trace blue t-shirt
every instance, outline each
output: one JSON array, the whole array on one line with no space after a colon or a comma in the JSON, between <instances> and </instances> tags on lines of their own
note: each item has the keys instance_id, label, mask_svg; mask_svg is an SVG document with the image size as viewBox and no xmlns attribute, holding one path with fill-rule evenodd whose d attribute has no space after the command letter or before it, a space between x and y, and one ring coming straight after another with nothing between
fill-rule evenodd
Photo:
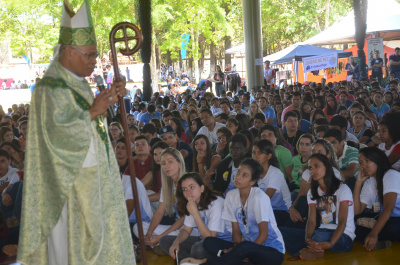
<instances>
[{"instance_id":1,"label":"blue t-shirt","mask_svg":"<svg viewBox=\"0 0 400 265\"><path fill-rule=\"evenodd\" d=\"M272 125L274 126L278 126L277 125L276 115L274 109L268 106L267 105L267 109L264 112L264 113L266 117L266 119L273 117L273 121Z\"/></svg>"},{"instance_id":2,"label":"blue t-shirt","mask_svg":"<svg viewBox=\"0 0 400 265\"><path fill-rule=\"evenodd\" d=\"M308 120L302 119L301 122L300 126L300 130L306 132L306 133L310 133L311 129L311 125L312 125ZM283 124L282 127L283 133L286 133L287 131L285 126Z\"/></svg>"},{"instance_id":3,"label":"blue t-shirt","mask_svg":"<svg viewBox=\"0 0 400 265\"><path fill-rule=\"evenodd\" d=\"M380 67L372 69L372 74L375 76L380 76L384 73L382 71L382 67ZM382 58L378 58L378 59L375 58L371 60L371 66L378 65L378 64L383 63L383 59Z\"/></svg>"},{"instance_id":4,"label":"blue t-shirt","mask_svg":"<svg viewBox=\"0 0 400 265\"><path fill-rule=\"evenodd\" d=\"M156 118L161 120L161 116L159 112L157 111L154 112L156 113L152 116L150 116L148 112L144 113L140 118L140 122L143 122L145 124L149 123L151 119L152 119Z\"/></svg>"},{"instance_id":5,"label":"blue t-shirt","mask_svg":"<svg viewBox=\"0 0 400 265\"><path fill-rule=\"evenodd\" d=\"M400 55L398 56L397 56L394 54L393 54L389 56L389 61L400 62ZM400 72L400 65L390 65L390 72Z\"/></svg>"},{"instance_id":6,"label":"blue t-shirt","mask_svg":"<svg viewBox=\"0 0 400 265\"><path fill-rule=\"evenodd\" d=\"M389 105L387 103L383 102L380 108L377 108L373 105L370 106L370 108L376 115L378 119L381 119L385 113L389 111L390 109Z\"/></svg>"},{"instance_id":7,"label":"blue t-shirt","mask_svg":"<svg viewBox=\"0 0 400 265\"><path fill-rule=\"evenodd\" d=\"M31 94L33 94L34 88L36 85L36 83L35 83L31 85L30 90Z\"/></svg>"}]
</instances>

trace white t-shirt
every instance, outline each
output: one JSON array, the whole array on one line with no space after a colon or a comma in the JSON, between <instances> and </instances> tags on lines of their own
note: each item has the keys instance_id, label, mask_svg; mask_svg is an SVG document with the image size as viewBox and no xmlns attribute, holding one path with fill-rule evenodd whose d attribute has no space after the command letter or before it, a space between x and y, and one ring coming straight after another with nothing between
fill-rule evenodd
<instances>
[{"instance_id":1,"label":"white t-shirt","mask_svg":"<svg viewBox=\"0 0 400 265\"><path fill-rule=\"evenodd\" d=\"M235 116L236 116L237 113L233 111L229 111L228 117ZM215 113L214 116L215 117L216 117L220 114L224 112L222 110L220 111Z\"/></svg>"},{"instance_id":2,"label":"white t-shirt","mask_svg":"<svg viewBox=\"0 0 400 265\"><path fill-rule=\"evenodd\" d=\"M153 216L153 212L151 206L146 190L142 182L136 178L136 184L138 192L138 196L140 204L140 209L142 221L146 222L150 222ZM133 194L131 183L131 180L129 175L122 175L122 185L124 193L125 199L125 200L129 200L134 199ZM135 209L134 209L129 217L129 222L133 223L137 222Z\"/></svg>"},{"instance_id":3,"label":"white t-shirt","mask_svg":"<svg viewBox=\"0 0 400 265\"><path fill-rule=\"evenodd\" d=\"M360 195L360 199L361 203L365 204L368 209L371 209L376 213L380 212L382 208L382 204L379 201L379 199L377 191L377 186L376 179L373 177L369 177L364 183L362 187Z\"/></svg>"},{"instance_id":4,"label":"white t-shirt","mask_svg":"<svg viewBox=\"0 0 400 265\"><path fill-rule=\"evenodd\" d=\"M339 217L339 210L341 202L349 202L348 214L347 219L346 225L344 233L354 240L355 236L354 211L353 198L352 193L349 187L345 184L340 184L339 188L336 191L332 196L322 196L326 194L318 186L318 193L321 197L320 199L314 200L311 199L311 190L308 191L307 198L309 205L314 204L316 205L317 209L321 216L321 223L319 228L324 229L336 230L338 225Z\"/></svg>"},{"instance_id":5,"label":"white t-shirt","mask_svg":"<svg viewBox=\"0 0 400 265\"><path fill-rule=\"evenodd\" d=\"M303 179L307 182L311 182L310 177L310 173L309 169L307 169L303 172L302 176L302 180ZM335 177L340 180L342 181L343 180L341 174L339 170L334 167L332 167L334 172Z\"/></svg>"},{"instance_id":6,"label":"white t-shirt","mask_svg":"<svg viewBox=\"0 0 400 265\"><path fill-rule=\"evenodd\" d=\"M11 185L19 181L19 175L17 173L18 169L14 168L9 168L7 174L0 178L0 185L2 185L6 182L9 182L9 185Z\"/></svg>"},{"instance_id":7,"label":"white t-shirt","mask_svg":"<svg viewBox=\"0 0 400 265\"><path fill-rule=\"evenodd\" d=\"M394 144L388 149L386 149L386 147L385 143L381 143L378 147L380 150L384 151L387 156L389 156L392 152L394 148L398 149L400 144L400 141L399 141ZM400 169L400 160L397 160L392 166L393 169L398 170Z\"/></svg>"},{"instance_id":8,"label":"white t-shirt","mask_svg":"<svg viewBox=\"0 0 400 265\"><path fill-rule=\"evenodd\" d=\"M222 109L220 108L216 108L213 106L211 106L210 110L211 110L213 115L215 116L216 113L222 112Z\"/></svg>"},{"instance_id":9,"label":"white t-shirt","mask_svg":"<svg viewBox=\"0 0 400 265\"><path fill-rule=\"evenodd\" d=\"M218 196L216 200L212 201L206 210L199 211L199 215L204 223L210 231L218 232L217 237L228 241L232 241L232 223L221 219L222 212L224 204L224 199ZM196 228L198 227L192 215L188 215L190 216L185 216L184 225L188 227Z\"/></svg>"},{"instance_id":10,"label":"white t-shirt","mask_svg":"<svg viewBox=\"0 0 400 265\"><path fill-rule=\"evenodd\" d=\"M225 200L224 207L221 218L227 221L238 223L242 234L245 240L248 241L254 242L259 235L259 229L258 224L262 222L268 222L268 237L262 245L274 248L282 253L285 253L285 248L282 236L277 226L275 218L269 197L260 189L256 187L252 187L249 196L243 209L240 196L240 191L237 189L230 191L227 195ZM246 219L246 226L243 221L244 216ZM241 213L244 212L245 216Z\"/></svg>"},{"instance_id":11,"label":"white t-shirt","mask_svg":"<svg viewBox=\"0 0 400 265\"><path fill-rule=\"evenodd\" d=\"M226 127L224 126L226 125L216 122L214 128L212 132L210 132L208 128L205 126L201 127L197 134L198 135L203 134L201 135L205 135L209 140L211 145L212 145L215 143L217 143L218 136L217 135L217 130L222 127Z\"/></svg>"},{"instance_id":12,"label":"white t-shirt","mask_svg":"<svg viewBox=\"0 0 400 265\"><path fill-rule=\"evenodd\" d=\"M397 198L396 202L395 207L391 215L391 217L400 217L400 172L391 169L387 171L383 178L383 195L393 192L393 193L397 193Z\"/></svg>"},{"instance_id":13,"label":"white t-shirt","mask_svg":"<svg viewBox=\"0 0 400 265\"><path fill-rule=\"evenodd\" d=\"M276 190L275 194L271 197L271 203L273 210L282 210L286 211L290 208L292 204L290 191L286 182L283 174L280 169L273 166L270 166L267 173L263 178L258 180L258 187L265 192L269 187Z\"/></svg>"}]
</instances>

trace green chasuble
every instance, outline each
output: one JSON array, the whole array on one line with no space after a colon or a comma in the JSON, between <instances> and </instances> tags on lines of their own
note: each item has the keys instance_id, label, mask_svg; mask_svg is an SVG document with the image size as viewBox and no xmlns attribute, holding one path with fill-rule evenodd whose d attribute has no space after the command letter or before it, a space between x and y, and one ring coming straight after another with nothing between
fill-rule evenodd
<instances>
[{"instance_id":1,"label":"green chasuble","mask_svg":"<svg viewBox=\"0 0 400 265\"><path fill-rule=\"evenodd\" d=\"M68 260L70 265L103 264L135 264L133 248L126 207L118 167L108 135L100 117L92 121L88 110L93 102L93 94L87 82L80 81L63 68L57 60L49 67L43 80L36 86L32 97L27 141L20 237L19 241L18 262L31 265L48 265L48 238L59 219L63 207L67 201L68 221ZM84 161L90 153L92 164L84 166Z\"/></svg>"}]
</instances>

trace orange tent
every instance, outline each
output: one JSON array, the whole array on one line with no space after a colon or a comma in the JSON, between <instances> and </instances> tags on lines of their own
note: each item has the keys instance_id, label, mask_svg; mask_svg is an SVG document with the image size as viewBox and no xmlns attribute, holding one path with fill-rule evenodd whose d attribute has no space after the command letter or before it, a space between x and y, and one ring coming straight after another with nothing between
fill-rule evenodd
<instances>
[{"instance_id":1,"label":"orange tent","mask_svg":"<svg viewBox=\"0 0 400 265\"><path fill-rule=\"evenodd\" d=\"M331 74L327 74L327 83L330 82L341 81L346 80L347 74L345 70L338 75L335 73ZM307 77L307 81L319 83L324 76L325 75L318 75L316 76L312 73L308 73ZM390 55L394 54L394 49L384 45L384 51L386 60L384 61L388 62L388 59ZM303 83L304 81L303 66L301 62L299 62L299 78L298 82ZM345 51L351 51L353 54L353 56L357 57L357 49L358 51L357 44ZM343 62L345 66L347 64L348 60L347 58L343 58L338 60L339 63ZM367 53L367 40L365 40L364 51L366 55ZM292 65L292 69L294 69L294 66ZM371 73L371 71L369 71L369 76Z\"/></svg>"}]
</instances>

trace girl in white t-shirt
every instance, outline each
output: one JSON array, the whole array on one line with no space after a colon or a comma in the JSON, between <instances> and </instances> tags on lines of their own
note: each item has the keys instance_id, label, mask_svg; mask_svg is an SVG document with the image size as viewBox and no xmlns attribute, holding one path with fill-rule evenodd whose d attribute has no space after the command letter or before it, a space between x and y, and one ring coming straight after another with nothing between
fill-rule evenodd
<instances>
[{"instance_id":1,"label":"girl in white t-shirt","mask_svg":"<svg viewBox=\"0 0 400 265\"><path fill-rule=\"evenodd\" d=\"M258 187L262 190L269 196L274 213L278 226L283 225L289 217L288 209L290 208L292 203L291 198L291 194L283 174L280 170L278 160L275 155L274 147L270 141L263 139L254 144L252 152L252 158L259 162L263 167L263 172L261 177L258 181Z\"/></svg>"},{"instance_id":2,"label":"girl in white t-shirt","mask_svg":"<svg viewBox=\"0 0 400 265\"><path fill-rule=\"evenodd\" d=\"M305 229L306 222L308 217L308 205L306 196L310 188L310 172L308 168L303 172L299 192L297 196L289 210L290 216L290 220L282 226L290 227L301 228ZM342 179L340 172L337 168L336 161L336 156L332 144L324 139L317 139L312 145L312 154L316 153L324 155L329 159L332 165L335 176L340 180Z\"/></svg>"},{"instance_id":3,"label":"girl in white t-shirt","mask_svg":"<svg viewBox=\"0 0 400 265\"><path fill-rule=\"evenodd\" d=\"M354 198L354 210L356 215L361 214L364 216L379 216L375 224L375 219L369 218L373 222L368 225L365 218L363 220L357 219L356 233L357 239L363 243L367 251L377 250L383 248L391 247L391 241L400 241L400 173L392 169L388 158L385 156L383 151L373 147L360 149L359 159L360 169L353 194Z\"/></svg>"},{"instance_id":4,"label":"girl in white t-shirt","mask_svg":"<svg viewBox=\"0 0 400 265\"><path fill-rule=\"evenodd\" d=\"M215 237L230 240L233 238L231 233L232 229L230 223L221 219L221 215L223 210L224 198L215 195L209 186L205 184L203 179L196 171L182 176L178 183L176 195L177 199L177 207L179 215L185 217L184 226L178 236L164 236L160 241L161 248L173 258L176 259L176 253L178 253L178 260L183 262L195 259L202 259L211 257L203 247L203 239L210 237ZM199 231L200 236L190 236L194 228Z\"/></svg>"},{"instance_id":5,"label":"girl in white t-shirt","mask_svg":"<svg viewBox=\"0 0 400 265\"><path fill-rule=\"evenodd\" d=\"M240 165L234 181L236 188L227 193L221 218L232 223L232 237L233 243L225 240L214 237L208 237L204 240L203 247L214 257L207 260L204 264L213 264L217 265L222 264L240 265L244 262L249 262L252 264L281 264L284 258L285 248L281 234L277 226L269 198L261 189L254 187L263 171L262 166L255 160L251 158L244 160ZM185 262L180 265L196 264L191 262Z\"/></svg>"},{"instance_id":6,"label":"girl in white t-shirt","mask_svg":"<svg viewBox=\"0 0 400 265\"><path fill-rule=\"evenodd\" d=\"M185 165L184 160L180 152L174 148L168 147L161 154L161 179L162 185L159 205L151 221L152 222L143 222L143 228L145 243L151 247L157 246L161 238L166 235L178 235L180 229L183 225L184 221L184 217L179 218L176 209L176 200L175 193L178 182L185 172ZM176 221L172 224L160 224L166 213L170 218ZM138 236L138 229L136 224L133 229L136 236ZM156 254L160 253L157 247Z\"/></svg>"},{"instance_id":7,"label":"girl in white t-shirt","mask_svg":"<svg viewBox=\"0 0 400 265\"><path fill-rule=\"evenodd\" d=\"M335 175L331 164L329 160L325 155L319 154L313 154L308 162L311 178L311 187L307 194L309 206L309 217L307 223L305 239L307 247L300 251L300 258L307 260L323 256L325 250L330 250L334 252L347 252L351 250L353 246L353 241L355 237L354 212L352 193L348 186L342 183ZM321 217L321 226L316 230L316 219L317 211Z\"/></svg>"}]
</instances>

